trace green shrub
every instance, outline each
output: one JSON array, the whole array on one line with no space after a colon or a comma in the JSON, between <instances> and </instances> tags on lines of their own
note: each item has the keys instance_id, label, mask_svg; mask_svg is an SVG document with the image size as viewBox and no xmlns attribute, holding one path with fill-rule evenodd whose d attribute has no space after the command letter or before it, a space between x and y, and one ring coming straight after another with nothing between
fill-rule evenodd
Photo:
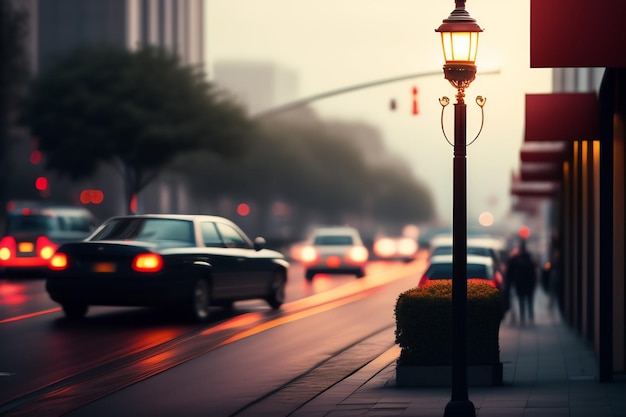
<instances>
[{"instance_id":1,"label":"green shrub","mask_svg":"<svg viewBox=\"0 0 626 417\"><path fill-rule=\"evenodd\" d=\"M442 280L431 282L426 287L412 289L400 294L396 303L395 312L396 323L395 340L402 350L397 365L451 365L452 333L452 280ZM467 327L468 365L491 365L499 363L500 290L478 280L468 280L467 300L468 304Z\"/></svg>"}]
</instances>

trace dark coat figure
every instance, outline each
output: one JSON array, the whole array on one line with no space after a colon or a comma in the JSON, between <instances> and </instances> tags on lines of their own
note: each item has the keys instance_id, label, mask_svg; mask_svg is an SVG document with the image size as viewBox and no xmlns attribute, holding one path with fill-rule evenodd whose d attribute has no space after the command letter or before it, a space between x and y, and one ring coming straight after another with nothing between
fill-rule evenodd
<instances>
[{"instance_id":1,"label":"dark coat figure","mask_svg":"<svg viewBox=\"0 0 626 417\"><path fill-rule=\"evenodd\" d=\"M531 323L534 319L534 312L533 308L535 287L537 280L537 270L536 265L530 254L526 249L525 241L523 239L520 244L519 251L510 258L507 265L507 284L514 289L518 299L520 324L525 324L526 316Z\"/></svg>"}]
</instances>

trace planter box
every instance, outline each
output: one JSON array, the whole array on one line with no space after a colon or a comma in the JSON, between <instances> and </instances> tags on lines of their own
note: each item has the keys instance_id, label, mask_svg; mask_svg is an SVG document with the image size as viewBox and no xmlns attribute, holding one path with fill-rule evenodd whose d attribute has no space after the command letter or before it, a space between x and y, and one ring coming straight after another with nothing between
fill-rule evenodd
<instances>
[{"instance_id":1,"label":"planter box","mask_svg":"<svg viewBox=\"0 0 626 417\"><path fill-rule=\"evenodd\" d=\"M451 386L452 372L451 366L406 366L396 365L396 386L401 387L426 387ZM503 369L502 362L494 365L468 365L468 386L495 386L502 385L503 377Z\"/></svg>"}]
</instances>

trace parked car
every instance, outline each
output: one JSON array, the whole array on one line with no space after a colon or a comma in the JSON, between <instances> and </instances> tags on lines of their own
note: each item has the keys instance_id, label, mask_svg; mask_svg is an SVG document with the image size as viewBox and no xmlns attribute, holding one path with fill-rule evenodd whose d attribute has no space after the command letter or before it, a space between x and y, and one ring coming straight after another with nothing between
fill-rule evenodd
<instances>
[{"instance_id":1,"label":"parked car","mask_svg":"<svg viewBox=\"0 0 626 417\"><path fill-rule=\"evenodd\" d=\"M338 274L353 274L360 278L365 276L365 269L369 259L369 252L363 242L357 229L352 227L340 227L323 227L315 229L311 234L305 245L300 249L300 259L305 268L305 278L309 281L313 280L314 276L319 273Z\"/></svg>"},{"instance_id":2,"label":"parked car","mask_svg":"<svg viewBox=\"0 0 626 417\"><path fill-rule=\"evenodd\" d=\"M471 255L467 255L467 279L479 279L485 281L495 288L501 288L503 280L501 272L496 269L492 258L488 256ZM426 285L431 281L449 279L453 279L453 266L452 255L438 255L430 258L430 262L428 267L418 282L418 287L422 287Z\"/></svg>"},{"instance_id":3,"label":"parked car","mask_svg":"<svg viewBox=\"0 0 626 417\"><path fill-rule=\"evenodd\" d=\"M5 234L0 241L0 270L4 274L38 274L47 271L48 262L58 246L66 242L79 241L87 237L97 226L96 218L87 209L79 207L39 207L35 208L25 207L7 213Z\"/></svg>"},{"instance_id":4,"label":"parked car","mask_svg":"<svg viewBox=\"0 0 626 417\"><path fill-rule=\"evenodd\" d=\"M467 254L472 255L487 256L492 258L494 262L494 267L502 274L504 274L504 264L502 256L504 245L497 239L489 237L471 237L467 239ZM432 242L429 258L441 255L452 255L452 237L447 237L439 237Z\"/></svg>"},{"instance_id":5,"label":"parked car","mask_svg":"<svg viewBox=\"0 0 626 417\"><path fill-rule=\"evenodd\" d=\"M201 322L209 319L211 306L231 307L238 300L263 299L274 309L279 309L284 302L288 263L282 253L265 248L265 239L257 238L253 241L233 222L223 217L200 215L135 215L114 217L104 222L93 234L83 241L61 245L51 259L46 285L50 297L61 305L66 315L71 318L83 318L91 305L164 307L174 308Z\"/></svg>"}]
</instances>

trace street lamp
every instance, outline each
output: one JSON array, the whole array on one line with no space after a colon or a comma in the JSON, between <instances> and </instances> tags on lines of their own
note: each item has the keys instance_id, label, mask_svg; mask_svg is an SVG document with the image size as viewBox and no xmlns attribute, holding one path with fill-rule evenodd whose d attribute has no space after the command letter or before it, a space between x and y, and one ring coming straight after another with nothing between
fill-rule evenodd
<instances>
[{"instance_id":1,"label":"street lamp","mask_svg":"<svg viewBox=\"0 0 626 417\"><path fill-rule=\"evenodd\" d=\"M450 100L444 96L439 100L442 107L441 121L444 137L454 148L453 173L453 263L452 305L453 328L452 343L452 386L451 399L446 407L444 416L466 416L475 417L475 406L468 398L467 367L467 202L466 175L466 117L465 90L475 78L476 72L475 62L478 44L478 34L483 31L465 9L465 0L455 0L456 8L436 31L440 33L445 61L444 76L457 91L454 115L455 126L454 131L454 144L449 141L443 127L443 113ZM483 106L486 100L479 95L475 102L480 106L484 122ZM477 135L469 144L477 139Z\"/></svg>"}]
</instances>

